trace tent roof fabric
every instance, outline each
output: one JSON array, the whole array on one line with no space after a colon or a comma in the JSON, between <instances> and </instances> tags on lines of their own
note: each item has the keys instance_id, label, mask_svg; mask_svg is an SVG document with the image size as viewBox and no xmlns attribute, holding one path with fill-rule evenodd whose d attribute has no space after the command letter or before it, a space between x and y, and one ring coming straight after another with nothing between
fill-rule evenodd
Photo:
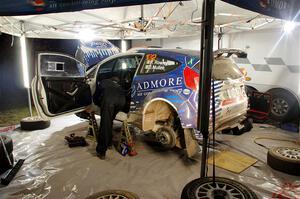
<instances>
[{"instance_id":1,"label":"tent roof fabric","mask_svg":"<svg viewBox=\"0 0 300 199\"><path fill-rule=\"evenodd\" d=\"M0 16L9 16L26 15L41 14L50 13L69 12L80 11L86 9L104 8L111 7L116 7L136 5L149 4L165 2L171 2L179 0L101 0L103 1L95 0L91 0L87 1L83 0L71 0L67 1L59 0L52 0L48 1L42 0L2 0L0 10ZM180 0L185 1L187 0Z\"/></svg>"},{"instance_id":2,"label":"tent roof fabric","mask_svg":"<svg viewBox=\"0 0 300 199\"><path fill-rule=\"evenodd\" d=\"M68 12L20 16L4 16L0 17L0 32L2 32L18 36L24 33L26 37L37 38L76 39L80 31L88 29L93 30L97 39L101 38L108 39L135 39L158 38L176 37L195 36L200 34L201 24L201 16L202 0L195 0L191 1L176 2L160 3L147 5L94 9L83 10L74 12ZM277 27L281 22L259 14L236 7L221 1L216 1L216 21L215 25L218 27L223 27L225 32L243 31L256 29Z\"/></svg>"}]
</instances>

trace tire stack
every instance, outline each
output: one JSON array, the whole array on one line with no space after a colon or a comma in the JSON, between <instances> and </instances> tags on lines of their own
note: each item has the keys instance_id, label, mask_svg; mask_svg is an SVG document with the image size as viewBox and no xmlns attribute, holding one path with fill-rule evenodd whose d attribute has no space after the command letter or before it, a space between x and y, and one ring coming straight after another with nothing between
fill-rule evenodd
<instances>
[{"instance_id":1,"label":"tire stack","mask_svg":"<svg viewBox=\"0 0 300 199\"><path fill-rule=\"evenodd\" d=\"M0 174L4 173L4 172L13 167L14 160L13 153L13 143L11 138L5 135L0 135L1 136L3 141L6 148L7 153L6 153L4 148L3 147L1 140L0 141ZM7 157L7 154L9 158L10 162ZM11 161L12 164L11 166L10 163Z\"/></svg>"},{"instance_id":2,"label":"tire stack","mask_svg":"<svg viewBox=\"0 0 300 199\"><path fill-rule=\"evenodd\" d=\"M86 199L118 199L140 199L138 198L140 197L135 194L127 191L121 190L106 190L108 191L104 191L97 193L96 193L92 195L87 197Z\"/></svg>"},{"instance_id":3,"label":"tire stack","mask_svg":"<svg viewBox=\"0 0 300 199\"><path fill-rule=\"evenodd\" d=\"M300 176L300 148L288 147L274 147L269 150L267 156L267 162L270 167L278 171L280 171L291 175Z\"/></svg>"},{"instance_id":4,"label":"tire stack","mask_svg":"<svg viewBox=\"0 0 300 199\"><path fill-rule=\"evenodd\" d=\"M50 126L50 121L39 117L26 117L28 118L23 118L20 122L20 126L22 130L31 131L35 130L39 130L47 128Z\"/></svg>"},{"instance_id":5,"label":"tire stack","mask_svg":"<svg viewBox=\"0 0 300 199\"><path fill-rule=\"evenodd\" d=\"M201 198L210 199L229 199L233 198L248 199L258 199L257 195L249 188L246 186L236 181L229 179L220 177L216 177L214 182L212 177L208 177L204 178L196 179L187 184L184 188L181 195L181 199L197 199Z\"/></svg>"}]
</instances>

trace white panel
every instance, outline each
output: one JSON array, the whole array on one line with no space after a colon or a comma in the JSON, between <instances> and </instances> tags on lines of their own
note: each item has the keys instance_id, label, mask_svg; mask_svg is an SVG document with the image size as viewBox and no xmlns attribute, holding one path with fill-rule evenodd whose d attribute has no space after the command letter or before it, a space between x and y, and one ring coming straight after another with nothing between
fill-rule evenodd
<instances>
[{"instance_id":1,"label":"white panel","mask_svg":"<svg viewBox=\"0 0 300 199\"><path fill-rule=\"evenodd\" d=\"M300 37L299 39L300 33L300 29L298 29L294 32L288 35L284 35L283 31L279 29L274 29L272 30L263 30L250 32L236 33L230 35L230 47L235 48L246 49L249 55L248 56L250 60L259 63L264 63L264 57L281 57L287 65L299 65L300 63L299 49Z\"/></svg>"},{"instance_id":2,"label":"white panel","mask_svg":"<svg viewBox=\"0 0 300 199\"><path fill-rule=\"evenodd\" d=\"M137 40L132 40L132 47L135 48L140 48L152 46L162 46L161 41L161 39L153 39L149 40L141 39L135 39Z\"/></svg>"},{"instance_id":3,"label":"white panel","mask_svg":"<svg viewBox=\"0 0 300 199\"><path fill-rule=\"evenodd\" d=\"M248 74L252 79L249 83L258 88L264 88L260 91L265 91L273 87L283 87L293 91L300 96L300 73L293 73L288 69L287 65L295 65L300 67L300 58L299 54L300 42L300 29L298 29L293 32L289 34L285 34L281 29L274 29L272 30L264 30L231 34L229 37L229 44L231 48L237 48L247 50L249 59L252 64L267 64L265 58L267 57L282 58L284 64L278 65L269 65L272 71L273 72L263 72L255 71L253 67L249 66L249 68L247 68Z\"/></svg>"},{"instance_id":4,"label":"white panel","mask_svg":"<svg viewBox=\"0 0 300 199\"><path fill-rule=\"evenodd\" d=\"M151 41L141 40L133 40L132 45L134 47L156 46L161 46L164 48L168 48L173 49L178 47L183 49L200 50L200 34L199 36L187 37L172 38L156 39L152 39ZM225 48L229 47L229 36L225 35L224 36L222 42L222 47ZM216 50L218 45L217 38L218 37L214 37L214 50Z\"/></svg>"}]
</instances>

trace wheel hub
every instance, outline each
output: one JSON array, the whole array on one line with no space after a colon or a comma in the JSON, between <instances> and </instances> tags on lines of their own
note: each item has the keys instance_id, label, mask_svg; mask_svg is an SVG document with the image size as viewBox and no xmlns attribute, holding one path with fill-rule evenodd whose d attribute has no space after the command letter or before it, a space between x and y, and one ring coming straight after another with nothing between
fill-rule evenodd
<instances>
[{"instance_id":1,"label":"wheel hub","mask_svg":"<svg viewBox=\"0 0 300 199\"><path fill-rule=\"evenodd\" d=\"M227 192L223 190L214 190L213 193L213 198L216 199L226 199L228 196Z\"/></svg>"},{"instance_id":2,"label":"wheel hub","mask_svg":"<svg viewBox=\"0 0 300 199\"><path fill-rule=\"evenodd\" d=\"M125 195L117 194L111 193L113 194L109 194L97 197L97 199L128 199L130 198L123 196Z\"/></svg>"},{"instance_id":3,"label":"wheel hub","mask_svg":"<svg viewBox=\"0 0 300 199\"><path fill-rule=\"evenodd\" d=\"M225 182L220 182L216 181L215 183L211 182L205 183L198 187L196 194L197 198L218 199L245 199L244 195L243 194L240 190L233 186L229 184L223 183Z\"/></svg>"},{"instance_id":4,"label":"wheel hub","mask_svg":"<svg viewBox=\"0 0 300 199\"><path fill-rule=\"evenodd\" d=\"M272 113L275 115L279 116L283 116L288 113L289 106L287 102L283 99L281 98L277 98L272 101Z\"/></svg>"},{"instance_id":5,"label":"wheel hub","mask_svg":"<svg viewBox=\"0 0 300 199\"><path fill-rule=\"evenodd\" d=\"M277 151L277 153L284 157L293 159L297 159L300 160L300 149L292 148L279 148Z\"/></svg>"},{"instance_id":6,"label":"wheel hub","mask_svg":"<svg viewBox=\"0 0 300 199\"><path fill-rule=\"evenodd\" d=\"M157 133L157 137L156 137L158 142L163 143L161 144L166 145L170 144L171 140L171 136L170 136L169 132L162 130L164 131L161 131Z\"/></svg>"}]
</instances>

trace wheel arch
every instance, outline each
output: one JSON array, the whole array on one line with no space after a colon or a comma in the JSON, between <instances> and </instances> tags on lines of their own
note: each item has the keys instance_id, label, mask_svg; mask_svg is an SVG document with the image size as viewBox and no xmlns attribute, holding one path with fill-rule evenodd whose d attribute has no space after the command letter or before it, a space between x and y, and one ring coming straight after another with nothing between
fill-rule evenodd
<instances>
[{"instance_id":1,"label":"wheel arch","mask_svg":"<svg viewBox=\"0 0 300 199\"><path fill-rule=\"evenodd\" d=\"M142 125L143 131L151 130L155 129L155 122L160 120L164 120L170 117L170 115L175 113L176 114L179 116L177 110L178 110L176 106L173 103L166 99L162 98L153 98L155 99L151 99L149 102L148 101L144 107L142 114ZM159 110L152 110L156 107L158 107L161 109ZM163 115L159 113L159 111L164 111ZM150 118L151 116L151 120Z\"/></svg>"},{"instance_id":2,"label":"wheel arch","mask_svg":"<svg viewBox=\"0 0 300 199\"><path fill-rule=\"evenodd\" d=\"M288 88L278 87L275 87L271 88L265 92L277 91L281 91L279 90L285 91L289 93L293 96L294 96L298 103L299 109L300 107L300 99L299 97L295 92Z\"/></svg>"},{"instance_id":3,"label":"wheel arch","mask_svg":"<svg viewBox=\"0 0 300 199\"><path fill-rule=\"evenodd\" d=\"M256 91L258 91L258 89L253 86L247 85L245 85L245 88L250 88Z\"/></svg>"}]
</instances>

